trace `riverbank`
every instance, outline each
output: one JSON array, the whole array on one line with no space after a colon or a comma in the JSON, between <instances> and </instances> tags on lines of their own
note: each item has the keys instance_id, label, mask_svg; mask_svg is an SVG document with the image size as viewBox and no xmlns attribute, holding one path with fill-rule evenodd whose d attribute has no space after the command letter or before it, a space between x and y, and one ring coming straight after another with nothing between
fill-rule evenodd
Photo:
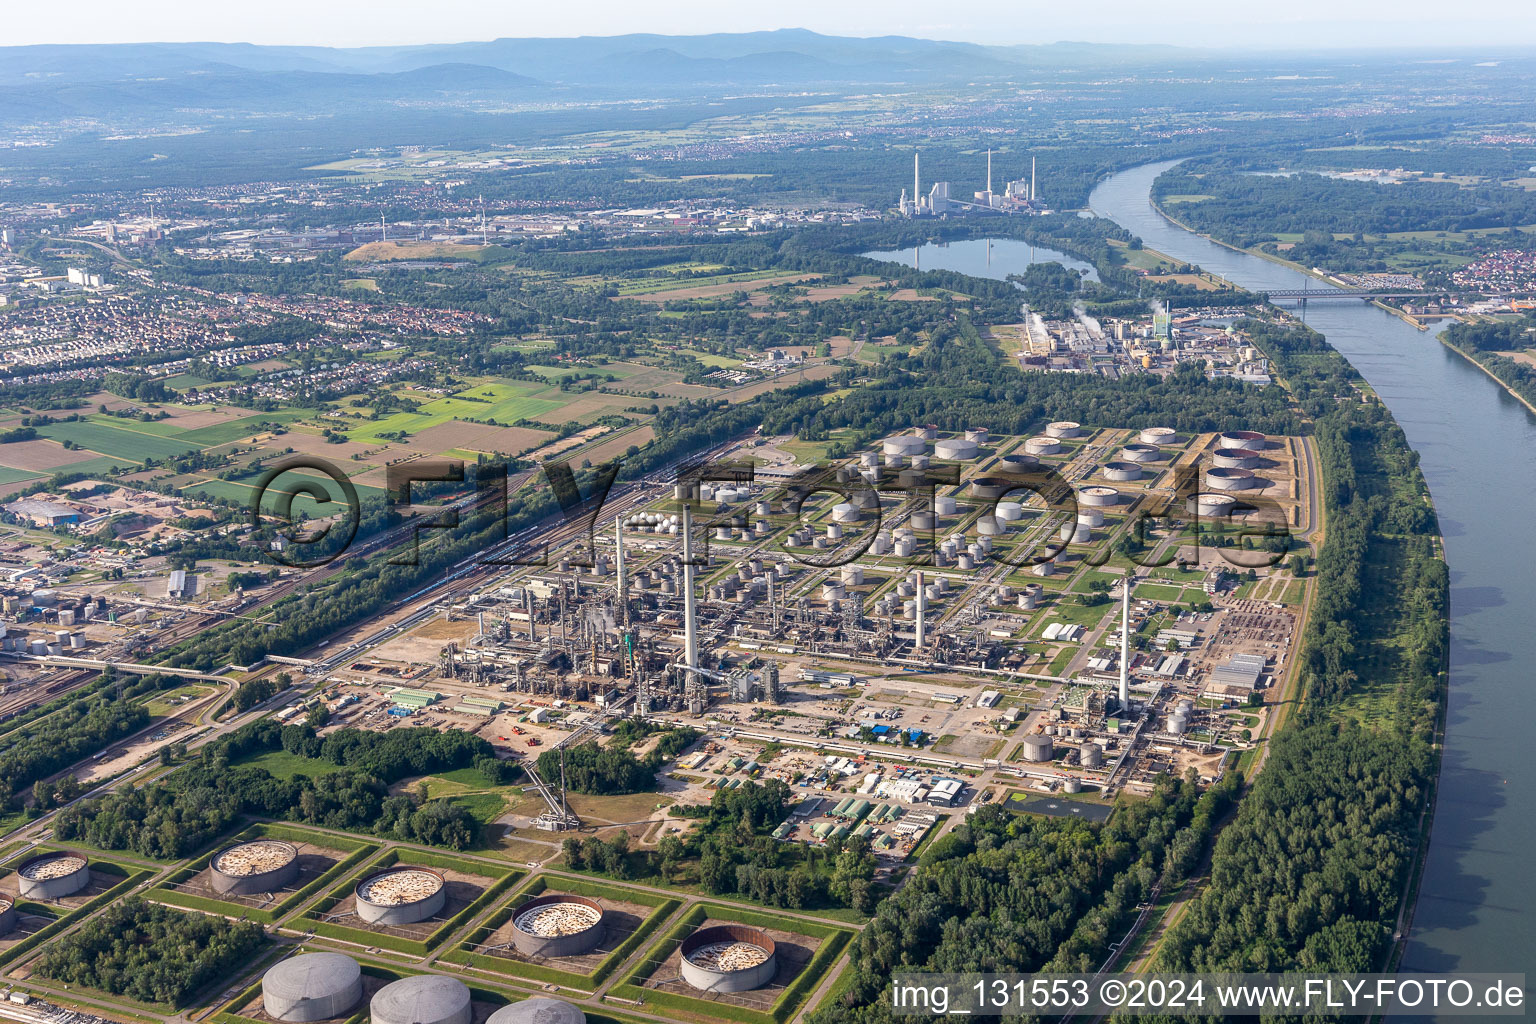
<instances>
[{"instance_id":1,"label":"riverbank","mask_svg":"<svg viewBox=\"0 0 1536 1024\"><path fill-rule=\"evenodd\" d=\"M1179 228L1204 239L1216 245L1244 255L1266 260L1333 287L1338 287L1327 275L1295 262L1257 248L1247 249L1227 242L1194 228L1171 214L1149 194L1149 203L1157 213ZM1410 324L1420 331L1429 330L1428 326L1403 310L1389 305L1378 299L1373 299L1370 304Z\"/></svg>"},{"instance_id":2,"label":"riverbank","mask_svg":"<svg viewBox=\"0 0 1536 1024\"><path fill-rule=\"evenodd\" d=\"M1462 357L1468 362L1497 383L1511 397L1519 402L1532 413L1536 415L1536 404L1515 390L1514 386L1502 378L1492 369L1483 363L1474 355L1447 339L1443 331L1438 337L1441 344Z\"/></svg>"}]
</instances>

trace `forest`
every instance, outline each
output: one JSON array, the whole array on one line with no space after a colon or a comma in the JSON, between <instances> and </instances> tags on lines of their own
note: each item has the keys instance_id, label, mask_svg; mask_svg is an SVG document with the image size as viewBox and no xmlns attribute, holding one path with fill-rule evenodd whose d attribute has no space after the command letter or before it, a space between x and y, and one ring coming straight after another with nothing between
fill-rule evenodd
<instances>
[{"instance_id":1,"label":"forest","mask_svg":"<svg viewBox=\"0 0 1536 1024\"><path fill-rule=\"evenodd\" d=\"M290 820L458 850L473 844L480 834L479 822L463 807L448 800L426 800L412 792L390 793L390 785L406 777L477 767L493 785L506 780L488 742L459 730L401 728L385 733L343 728L320 739L309 725L280 726L265 719L242 728L224 739L201 748L196 759L162 780L124 789L65 808L55 821L55 835L62 840L77 839L102 848L132 851L148 857L171 858L187 856L231 828L242 815ZM315 760L335 769L281 780L262 768L237 763L240 759L278 750Z\"/></svg>"},{"instance_id":2,"label":"forest","mask_svg":"<svg viewBox=\"0 0 1536 1024\"><path fill-rule=\"evenodd\" d=\"M590 795L617 795L655 791L658 787L656 773L666 758L684 749L698 737L698 732L687 728L666 730L655 749L643 758L637 758L627 750L611 745L601 746L595 741L565 749L563 762L560 751L545 750L538 757L538 772L544 779L565 777L572 791Z\"/></svg>"},{"instance_id":3,"label":"forest","mask_svg":"<svg viewBox=\"0 0 1536 1024\"><path fill-rule=\"evenodd\" d=\"M51 940L32 968L41 976L68 986L81 986L145 1002L178 1008L207 985L227 981L248 967L268 941L259 924L181 911L133 897L110 905L76 930Z\"/></svg>"},{"instance_id":4,"label":"forest","mask_svg":"<svg viewBox=\"0 0 1536 1024\"><path fill-rule=\"evenodd\" d=\"M1528 315L1520 319L1495 322L1472 322L1458 321L1450 325L1441 336L1443 341L1465 354L1526 403L1536 405L1536 367L1507 353L1520 354L1536 343L1536 317Z\"/></svg>"},{"instance_id":5,"label":"forest","mask_svg":"<svg viewBox=\"0 0 1536 1024\"><path fill-rule=\"evenodd\" d=\"M1203 197L1166 207L1196 230L1246 248L1285 233L1299 236L1308 231L1348 235L1399 232L1459 232L1473 229L1510 228L1536 223L1536 193L1495 184L1465 187L1451 182L1412 181L1392 185L1343 179L1310 172L1290 174L1256 173L1246 160L1213 158L1187 161L1160 175L1153 186L1153 198L1166 205L1170 196Z\"/></svg>"}]
</instances>

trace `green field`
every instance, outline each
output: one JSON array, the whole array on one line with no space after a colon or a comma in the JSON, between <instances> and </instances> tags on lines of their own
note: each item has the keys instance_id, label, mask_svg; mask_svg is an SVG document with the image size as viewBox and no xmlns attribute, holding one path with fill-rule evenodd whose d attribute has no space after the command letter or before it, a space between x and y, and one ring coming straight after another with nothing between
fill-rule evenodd
<instances>
[{"instance_id":1,"label":"green field","mask_svg":"<svg viewBox=\"0 0 1536 1024\"><path fill-rule=\"evenodd\" d=\"M288 424L311 414L311 410L288 409L250 416L183 432L176 435L202 446L215 446L232 442L262 431L262 423Z\"/></svg>"},{"instance_id":2,"label":"green field","mask_svg":"<svg viewBox=\"0 0 1536 1024\"><path fill-rule=\"evenodd\" d=\"M82 447L111 457L139 462L148 457L162 459L201 449L203 445L184 439L173 439L159 434L154 428L161 424L144 424L125 420L121 426L88 420L84 421L51 424L40 429L39 434L58 440L69 440Z\"/></svg>"},{"instance_id":3,"label":"green field","mask_svg":"<svg viewBox=\"0 0 1536 1024\"><path fill-rule=\"evenodd\" d=\"M253 756L244 757L232 762L232 766L249 766L263 768L277 778L290 779L301 774L313 778L338 771L340 767L326 760L308 758L279 750L266 751Z\"/></svg>"},{"instance_id":4,"label":"green field","mask_svg":"<svg viewBox=\"0 0 1536 1024\"><path fill-rule=\"evenodd\" d=\"M0 485L15 483L35 478L47 474L35 470L31 471L14 469L0 464ZM0 458L3 458L3 449L0 449Z\"/></svg>"},{"instance_id":5,"label":"green field","mask_svg":"<svg viewBox=\"0 0 1536 1024\"><path fill-rule=\"evenodd\" d=\"M550 390L537 385L518 382L478 385L452 397L439 399L425 404L415 413L398 413L357 426L349 431L350 436L359 440L382 440L381 435L402 431L412 434L457 418L484 422L490 420L509 425L521 419L533 418L561 408L567 401L530 397ZM486 399L484 401L466 401L463 396Z\"/></svg>"}]
</instances>

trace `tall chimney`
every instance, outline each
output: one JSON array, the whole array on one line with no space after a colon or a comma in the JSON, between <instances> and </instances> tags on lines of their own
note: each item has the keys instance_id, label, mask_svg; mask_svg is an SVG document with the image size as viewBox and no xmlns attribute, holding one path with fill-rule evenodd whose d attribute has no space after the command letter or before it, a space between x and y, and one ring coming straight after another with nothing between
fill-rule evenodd
<instances>
[{"instance_id":1,"label":"tall chimney","mask_svg":"<svg viewBox=\"0 0 1536 1024\"><path fill-rule=\"evenodd\" d=\"M685 633L685 664L692 669L699 668L698 659L695 613L693 549L691 535L691 505L684 503L682 527L683 533L683 574Z\"/></svg>"},{"instance_id":2,"label":"tall chimney","mask_svg":"<svg viewBox=\"0 0 1536 1024\"><path fill-rule=\"evenodd\" d=\"M1129 710L1128 675L1129 655L1128 625L1129 621L1129 600L1131 585L1131 575L1128 570L1122 582L1123 592L1121 634L1121 652L1120 675L1118 694L1121 714Z\"/></svg>"},{"instance_id":3,"label":"tall chimney","mask_svg":"<svg viewBox=\"0 0 1536 1024\"><path fill-rule=\"evenodd\" d=\"M615 519L616 567L618 596L621 608L621 625L628 627L629 618L628 582L625 561L622 528L622 515Z\"/></svg>"},{"instance_id":4,"label":"tall chimney","mask_svg":"<svg viewBox=\"0 0 1536 1024\"><path fill-rule=\"evenodd\" d=\"M1030 198L1031 203L1037 199L1036 187L1036 158L1032 156L1031 165Z\"/></svg>"},{"instance_id":5,"label":"tall chimney","mask_svg":"<svg viewBox=\"0 0 1536 1024\"><path fill-rule=\"evenodd\" d=\"M919 649L925 647L926 633L925 615L926 609L926 599L923 573L918 571L916 577L917 590L916 595L916 624L915 647Z\"/></svg>"},{"instance_id":6,"label":"tall chimney","mask_svg":"<svg viewBox=\"0 0 1536 1024\"><path fill-rule=\"evenodd\" d=\"M987 177L986 190L990 201L992 189L992 152L990 147L987 152Z\"/></svg>"},{"instance_id":7,"label":"tall chimney","mask_svg":"<svg viewBox=\"0 0 1536 1024\"><path fill-rule=\"evenodd\" d=\"M919 155L918 151L914 149L914 175L913 198L914 210L920 202Z\"/></svg>"}]
</instances>

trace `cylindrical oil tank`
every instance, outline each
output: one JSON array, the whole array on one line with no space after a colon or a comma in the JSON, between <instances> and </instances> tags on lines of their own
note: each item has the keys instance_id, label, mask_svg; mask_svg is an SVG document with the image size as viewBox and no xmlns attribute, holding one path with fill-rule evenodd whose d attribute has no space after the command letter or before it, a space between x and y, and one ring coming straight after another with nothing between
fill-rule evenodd
<instances>
[{"instance_id":1,"label":"cylindrical oil tank","mask_svg":"<svg viewBox=\"0 0 1536 1024\"><path fill-rule=\"evenodd\" d=\"M1206 485L1211 489L1224 491L1257 489L1262 487L1268 482L1246 469L1224 468L1214 468L1206 472Z\"/></svg>"},{"instance_id":2,"label":"cylindrical oil tank","mask_svg":"<svg viewBox=\"0 0 1536 1024\"><path fill-rule=\"evenodd\" d=\"M931 512L920 511L913 514L911 521L913 529L918 530L931 530L936 528L937 522L936 516Z\"/></svg>"},{"instance_id":3,"label":"cylindrical oil tank","mask_svg":"<svg viewBox=\"0 0 1536 1024\"><path fill-rule=\"evenodd\" d=\"M14 905L16 899L8 894L0 893L0 938L8 935L16 928L18 915Z\"/></svg>"},{"instance_id":4,"label":"cylindrical oil tank","mask_svg":"<svg viewBox=\"0 0 1536 1024\"><path fill-rule=\"evenodd\" d=\"M967 429L964 433L965 439L974 442L979 445L983 445L988 443L989 435L989 428L982 427Z\"/></svg>"},{"instance_id":5,"label":"cylindrical oil tank","mask_svg":"<svg viewBox=\"0 0 1536 1024\"><path fill-rule=\"evenodd\" d=\"M1237 430L1222 432L1217 437L1218 447L1227 448L1238 448L1256 451L1263 451L1268 445L1264 434L1252 431Z\"/></svg>"},{"instance_id":6,"label":"cylindrical oil tank","mask_svg":"<svg viewBox=\"0 0 1536 1024\"><path fill-rule=\"evenodd\" d=\"M871 452L865 452L860 455L860 465L869 468L878 468L878 457L877 453Z\"/></svg>"},{"instance_id":7,"label":"cylindrical oil tank","mask_svg":"<svg viewBox=\"0 0 1536 1024\"><path fill-rule=\"evenodd\" d=\"M1018 607L1022 610L1033 610L1037 607L1038 601L1038 592L1027 590L1018 596L1017 601Z\"/></svg>"},{"instance_id":8,"label":"cylindrical oil tank","mask_svg":"<svg viewBox=\"0 0 1536 1024\"><path fill-rule=\"evenodd\" d=\"M346 1017L362 999L363 989L360 967L352 957L332 952L304 953L284 960L265 971L262 982L263 1008L268 1015L278 1020L298 1024Z\"/></svg>"},{"instance_id":9,"label":"cylindrical oil tank","mask_svg":"<svg viewBox=\"0 0 1536 1024\"><path fill-rule=\"evenodd\" d=\"M45 900L57 900L79 892L89 884L91 874L86 856L69 851L54 851L32 857L22 862L17 869L19 895L25 898Z\"/></svg>"},{"instance_id":10,"label":"cylindrical oil tank","mask_svg":"<svg viewBox=\"0 0 1536 1024\"><path fill-rule=\"evenodd\" d=\"M1203 518L1228 517L1233 513L1237 500L1227 495L1203 493L1186 499L1186 510Z\"/></svg>"},{"instance_id":11,"label":"cylindrical oil tank","mask_svg":"<svg viewBox=\"0 0 1536 1024\"><path fill-rule=\"evenodd\" d=\"M975 567L975 561L972 555L968 553L960 553L957 558L957 568L964 571L972 571Z\"/></svg>"},{"instance_id":12,"label":"cylindrical oil tank","mask_svg":"<svg viewBox=\"0 0 1536 1024\"><path fill-rule=\"evenodd\" d=\"M1085 768L1098 768L1102 763L1103 749L1098 743L1086 743L1080 749L1080 764Z\"/></svg>"},{"instance_id":13,"label":"cylindrical oil tank","mask_svg":"<svg viewBox=\"0 0 1536 1024\"><path fill-rule=\"evenodd\" d=\"M1022 749L1022 755L1024 760L1032 762L1046 762L1052 760L1054 756L1054 746L1051 738L1043 735L1028 735L1023 738Z\"/></svg>"},{"instance_id":14,"label":"cylindrical oil tank","mask_svg":"<svg viewBox=\"0 0 1536 1024\"><path fill-rule=\"evenodd\" d=\"M934 455L938 458L953 461L963 461L974 459L979 451L979 447L974 441L970 441L963 438L945 438L934 443Z\"/></svg>"},{"instance_id":15,"label":"cylindrical oil tank","mask_svg":"<svg viewBox=\"0 0 1536 1024\"><path fill-rule=\"evenodd\" d=\"M988 476L973 478L970 483L970 491L974 496L984 499L999 499L1015 487L1014 482L1002 477Z\"/></svg>"},{"instance_id":16,"label":"cylindrical oil tank","mask_svg":"<svg viewBox=\"0 0 1536 1024\"><path fill-rule=\"evenodd\" d=\"M1169 717L1167 721L1167 732L1172 735L1179 736L1184 734L1187 728L1187 719L1179 713Z\"/></svg>"},{"instance_id":17,"label":"cylindrical oil tank","mask_svg":"<svg viewBox=\"0 0 1536 1024\"><path fill-rule=\"evenodd\" d=\"M1212 466L1220 468L1254 469L1262 463L1262 458L1255 450L1243 448L1218 448L1212 454Z\"/></svg>"},{"instance_id":18,"label":"cylindrical oil tank","mask_svg":"<svg viewBox=\"0 0 1536 1024\"><path fill-rule=\"evenodd\" d=\"M843 539L844 533L841 524L834 522L827 525L825 529L825 538L830 541L837 541Z\"/></svg>"},{"instance_id":19,"label":"cylindrical oil tank","mask_svg":"<svg viewBox=\"0 0 1536 1024\"><path fill-rule=\"evenodd\" d=\"M1097 507L1113 506L1119 502L1119 492L1114 488L1099 486L1083 488L1079 495L1079 501L1081 505Z\"/></svg>"},{"instance_id":20,"label":"cylindrical oil tank","mask_svg":"<svg viewBox=\"0 0 1536 1024\"><path fill-rule=\"evenodd\" d=\"M887 438L882 442L882 452L887 455L906 456L924 453L927 449L927 442L924 438L914 435L900 435Z\"/></svg>"},{"instance_id":21,"label":"cylindrical oil tank","mask_svg":"<svg viewBox=\"0 0 1536 1024\"><path fill-rule=\"evenodd\" d=\"M1048 436L1056 438L1073 438L1081 436L1083 432L1081 425L1073 421L1058 421L1046 425L1045 432Z\"/></svg>"},{"instance_id":22,"label":"cylindrical oil tank","mask_svg":"<svg viewBox=\"0 0 1536 1024\"><path fill-rule=\"evenodd\" d=\"M1098 508L1090 507L1079 508L1077 516L1078 521L1094 528L1102 527L1105 521L1103 512Z\"/></svg>"},{"instance_id":23,"label":"cylindrical oil tank","mask_svg":"<svg viewBox=\"0 0 1536 1024\"><path fill-rule=\"evenodd\" d=\"M846 523L858 522L861 514L859 507L851 502L845 502L834 506L832 510L832 517L835 522Z\"/></svg>"},{"instance_id":24,"label":"cylindrical oil tank","mask_svg":"<svg viewBox=\"0 0 1536 1024\"><path fill-rule=\"evenodd\" d=\"M1141 430L1138 435L1138 441L1144 444L1154 446L1163 446L1173 444L1177 441L1177 433L1173 428L1163 427L1153 427Z\"/></svg>"},{"instance_id":25,"label":"cylindrical oil tank","mask_svg":"<svg viewBox=\"0 0 1536 1024\"><path fill-rule=\"evenodd\" d=\"M396 866L369 875L355 887L356 914L365 923L387 925L407 924L429 919L441 910L446 900L446 879L440 872L426 867Z\"/></svg>"},{"instance_id":26,"label":"cylindrical oil tank","mask_svg":"<svg viewBox=\"0 0 1536 1024\"><path fill-rule=\"evenodd\" d=\"M560 893L544 893L514 911L512 936L514 948L525 956L550 958L576 956L589 952L603 940L605 934L604 911L599 903L586 897Z\"/></svg>"},{"instance_id":27,"label":"cylindrical oil tank","mask_svg":"<svg viewBox=\"0 0 1536 1024\"><path fill-rule=\"evenodd\" d=\"M1064 446L1055 438L1046 436L1038 436L1027 439L1024 446L1027 453L1034 456L1041 456L1058 454L1064 450Z\"/></svg>"},{"instance_id":28,"label":"cylindrical oil tank","mask_svg":"<svg viewBox=\"0 0 1536 1024\"><path fill-rule=\"evenodd\" d=\"M885 454L882 456L886 466L895 469L899 469L907 465L908 461L908 457L902 455L892 454ZM927 456L920 456L925 458Z\"/></svg>"},{"instance_id":29,"label":"cylindrical oil tank","mask_svg":"<svg viewBox=\"0 0 1536 1024\"><path fill-rule=\"evenodd\" d=\"M777 973L776 944L763 929L737 924L724 924L699 929L683 941L680 948L682 977L693 988L704 992L736 993L758 989L772 981Z\"/></svg>"},{"instance_id":30,"label":"cylindrical oil tank","mask_svg":"<svg viewBox=\"0 0 1536 1024\"><path fill-rule=\"evenodd\" d=\"M1003 521L1012 522L1021 519L1023 514L1023 505L1015 501L1001 501L994 508L994 514Z\"/></svg>"},{"instance_id":31,"label":"cylindrical oil tank","mask_svg":"<svg viewBox=\"0 0 1536 1024\"><path fill-rule=\"evenodd\" d=\"M1103 475L1106 479L1118 482L1140 480L1143 473L1139 465L1133 462L1125 461L1111 461L1103 465Z\"/></svg>"},{"instance_id":32,"label":"cylindrical oil tank","mask_svg":"<svg viewBox=\"0 0 1536 1024\"><path fill-rule=\"evenodd\" d=\"M1002 457L999 461L997 468L1000 473L1016 475L1024 475L1040 472L1040 460L1033 455L1021 454L1010 454Z\"/></svg>"},{"instance_id":33,"label":"cylindrical oil tank","mask_svg":"<svg viewBox=\"0 0 1536 1024\"><path fill-rule=\"evenodd\" d=\"M822 601L831 601L843 599L846 595L846 589L841 581L830 580L822 584L821 593Z\"/></svg>"},{"instance_id":34,"label":"cylindrical oil tank","mask_svg":"<svg viewBox=\"0 0 1536 1024\"><path fill-rule=\"evenodd\" d=\"M293 844L279 840L265 838L234 845L216 854L210 863L210 879L212 888L218 893L251 895L277 892L287 887L298 877L300 868L297 849Z\"/></svg>"},{"instance_id":35,"label":"cylindrical oil tank","mask_svg":"<svg viewBox=\"0 0 1536 1024\"><path fill-rule=\"evenodd\" d=\"M439 975L416 975L390 983L377 991L370 1002L371 1024L471 1024L472 1016L471 995L467 986L459 980Z\"/></svg>"},{"instance_id":36,"label":"cylindrical oil tank","mask_svg":"<svg viewBox=\"0 0 1536 1024\"><path fill-rule=\"evenodd\" d=\"M957 513L958 507L956 499L953 496L943 495L934 498L934 512L940 515L953 515Z\"/></svg>"},{"instance_id":37,"label":"cylindrical oil tank","mask_svg":"<svg viewBox=\"0 0 1536 1024\"><path fill-rule=\"evenodd\" d=\"M841 578L844 585L849 587L862 585L864 581L864 574L862 566L849 564L841 568Z\"/></svg>"},{"instance_id":38,"label":"cylindrical oil tank","mask_svg":"<svg viewBox=\"0 0 1536 1024\"><path fill-rule=\"evenodd\" d=\"M1124 461L1135 463L1146 463L1156 461L1162 454L1161 449L1155 445L1140 443L1132 443L1126 445L1122 450L1121 456Z\"/></svg>"},{"instance_id":39,"label":"cylindrical oil tank","mask_svg":"<svg viewBox=\"0 0 1536 1024\"><path fill-rule=\"evenodd\" d=\"M1069 777L1063 781L1063 792L1069 794L1076 794L1081 792L1081 781L1074 777Z\"/></svg>"},{"instance_id":40,"label":"cylindrical oil tank","mask_svg":"<svg viewBox=\"0 0 1536 1024\"><path fill-rule=\"evenodd\" d=\"M879 492L872 487L856 490L852 496L852 502L858 509L869 511L878 510L880 506L880 499Z\"/></svg>"},{"instance_id":41,"label":"cylindrical oil tank","mask_svg":"<svg viewBox=\"0 0 1536 1024\"><path fill-rule=\"evenodd\" d=\"M1001 536L1007 532L1007 522L996 516L987 515L978 517L975 524L978 534L982 536Z\"/></svg>"},{"instance_id":42,"label":"cylindrical oil tank","mask_svg":"<svg viewBox=\"0 0 1536 1024\"><path fill-rule=\"evenodd\" d=\"M936 425L929 424L917 427L913 430L913 434L928 441L936 440L938 429Z\"/></svg>"},{"instance_id":43,"label":"cylindrical oil tank","mask_svg":"<svg viewBox=\"0 0 1536 1024\"><path fill-rule=\"evenodd\" d=\"M547 997L536 997L505 1006L497 1010L488 1017L485 1024L585 1024L586 1018L583 1011L571 1003Z\"/></svg>"}]
</instances>

